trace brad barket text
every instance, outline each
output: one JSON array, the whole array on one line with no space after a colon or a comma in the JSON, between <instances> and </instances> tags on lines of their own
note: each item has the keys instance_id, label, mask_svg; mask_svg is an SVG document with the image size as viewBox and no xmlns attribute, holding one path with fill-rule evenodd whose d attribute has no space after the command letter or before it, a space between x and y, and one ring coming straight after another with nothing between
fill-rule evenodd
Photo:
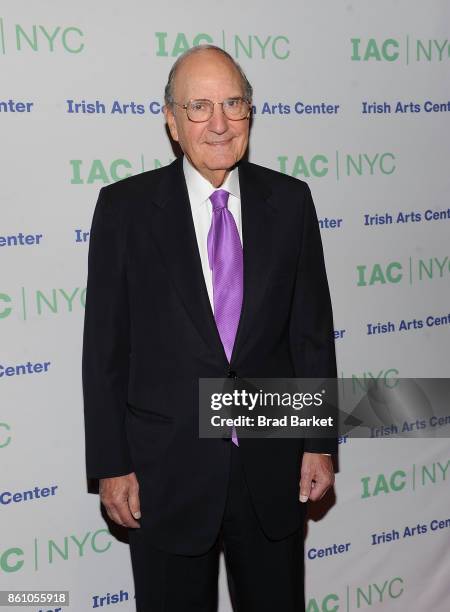
<instances>
[{"instance_id":1,"label":"brad barket text","mask_svg":"<svg viewBox=\"0 0 450 612\"><path fill-rule=\"evenodd\" d=\"M334 420L332 416L322 418L314 416L305 418L302 418L297 415L288 415L278 418L259 415L255 417L243 416L239 416L234 418L228 417L221 417L218 415L211 416L211 423L213 427L242 427L246 428L259 427L334 427Z\"/></svg>"}]
</instances>

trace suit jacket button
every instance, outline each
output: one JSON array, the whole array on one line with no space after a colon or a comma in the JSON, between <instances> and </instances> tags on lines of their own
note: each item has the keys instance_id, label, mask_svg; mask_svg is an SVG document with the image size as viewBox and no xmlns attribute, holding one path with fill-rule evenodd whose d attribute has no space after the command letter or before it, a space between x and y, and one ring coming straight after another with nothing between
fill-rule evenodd
<instances>
[{"instance_id":1,"label":"suit jacket button","mask_svg":"<svg viewBox=\"0 0 450 612\"><path fill-rule=\"evenodd\" d=\"M233 370L229 370L227 376L229 378L237 378L237 375L235 371Z\"/></svg>"}]
</instances>

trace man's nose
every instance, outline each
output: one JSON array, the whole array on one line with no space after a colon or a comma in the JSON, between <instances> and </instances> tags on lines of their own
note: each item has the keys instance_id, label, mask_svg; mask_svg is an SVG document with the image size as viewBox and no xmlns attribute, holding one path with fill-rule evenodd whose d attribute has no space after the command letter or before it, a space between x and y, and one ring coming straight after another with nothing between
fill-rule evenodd
<instances>
[{"instance_id":1,"label":"man's nose","mask_svg":"<svg viewBox=\"0 0 450 612\"><path fill-rule=\"evenodd\" d=\"M209 125L208 126L210 130L216 133L223 133L227 131L228 127L228 121L226 117L223 112L222 105L220 104L215 104L214 107L213 113L209 121Z\"/></svg>"}]
</instances>

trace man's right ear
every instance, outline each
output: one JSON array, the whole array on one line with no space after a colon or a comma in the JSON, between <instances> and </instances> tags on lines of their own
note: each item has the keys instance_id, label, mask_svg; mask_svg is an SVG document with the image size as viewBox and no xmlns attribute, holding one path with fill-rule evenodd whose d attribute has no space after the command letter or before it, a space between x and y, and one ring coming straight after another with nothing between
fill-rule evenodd
<instances>
[{"instance_id":1,"label":"man's right ear","mask_svg":"<svg viewBox=\"0 0 450 612\"><path fill-rule=\"evenodd\" d=\"M173 111L171 107L167 105L163 106L163 111L172 139L178 143L178 134L175 117Z\"/></svg>"}]
</instances>

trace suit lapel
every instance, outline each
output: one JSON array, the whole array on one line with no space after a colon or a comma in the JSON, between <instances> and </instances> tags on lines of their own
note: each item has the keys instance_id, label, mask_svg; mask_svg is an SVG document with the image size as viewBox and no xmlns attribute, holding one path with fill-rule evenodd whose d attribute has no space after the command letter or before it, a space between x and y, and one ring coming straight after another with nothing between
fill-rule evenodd
<instances>
[{"instance_id":1,"label":"suit lapel","mask_svg":"<svg viewBox=\"0 0 450 612\"><path fill-rule=\"evenodd\" d=\"M167 172L162 180L156 193L152 198L153 204L151 213L152 217L150 225L153 238L159 249L173 283L193 323L209 348L223 357L227 361L214 318L205 283L194 227L189 199L182 166L182 157L167 168Z\"/></svg>"},{"instance_id":2,"label":"suit lapel","mask_svg":"<svg viewBox=\"0 0 450 612\"><path fill-rule=\"evenodd\" d=\"M269 184L261 181L260 175L256 176L254 170L251 165L242 161L239 167L239 177L241 200L244 270L244 297L240 320L232 355L231 362L235 362L242 350L249 333L256 322L263 303L263 299L269 274L271 260L274 250L273 238L274 218L276 210L270 199L271 189Z\"/></svg>"},{"instance_id":3,"label":"suit lapel","mask_svg":"<svg viewBox=\"0 0 450 612\"><path fill-rule=\"evenodd\" d=\"M180 297L193 323L209 348L227 360L215 321L204 279L181 158L168 167L156 193L153 195L150 225L152 236L159 249L168 271ZM241 197L244 269L244 293L242 309L231 361L235 362L244 345L252 326L262 306L272 255L274 250L273 235L275 208L270 200L271 188L256 175L250 163L242 162L239 167L239 178Z\"/></svg>"}]
</instances>

